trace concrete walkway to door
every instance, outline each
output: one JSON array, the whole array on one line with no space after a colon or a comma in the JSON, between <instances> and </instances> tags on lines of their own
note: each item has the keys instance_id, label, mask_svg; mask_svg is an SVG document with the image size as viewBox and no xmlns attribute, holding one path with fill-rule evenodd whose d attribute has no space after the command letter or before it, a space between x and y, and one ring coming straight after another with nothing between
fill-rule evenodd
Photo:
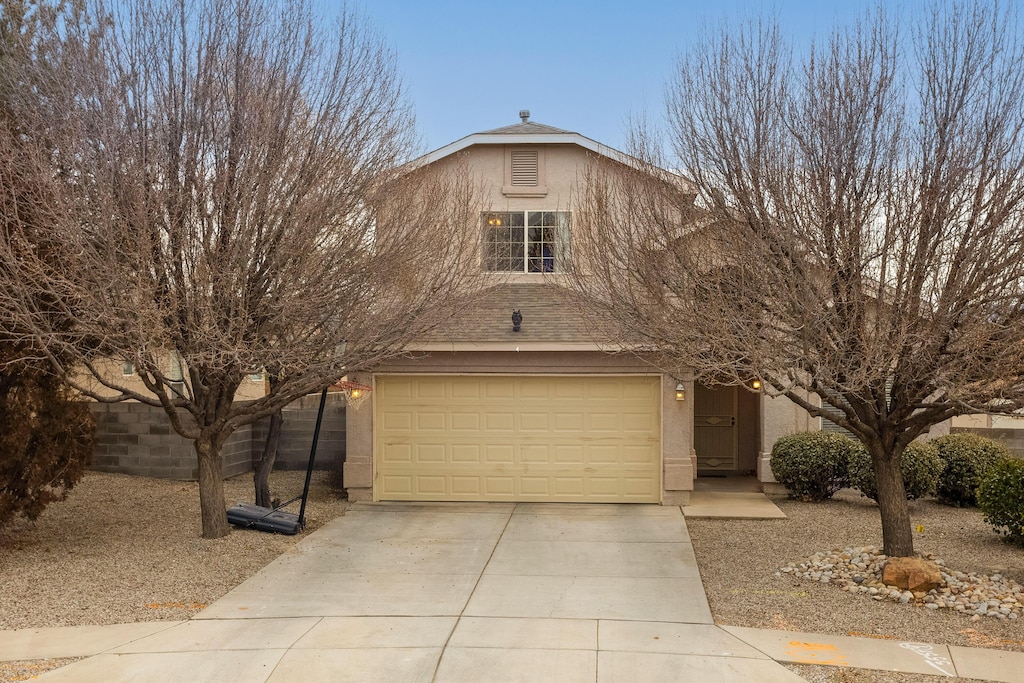
<instances>
[{"instance_id":1,"label":"concrete walkway to door","mask_svg":"<svg viewBox=\"0 0 1024 683\"><path fill-rule=\"evenodd\" d=\"M786 682L803 680L759 650L713 624L680 508L630 505L458 504L359 504L309 537L194 618L41 676L43 681L260 681L397 681L446 683L488 681L672 681L689 680Z\"/></svg>"}]
</instances>

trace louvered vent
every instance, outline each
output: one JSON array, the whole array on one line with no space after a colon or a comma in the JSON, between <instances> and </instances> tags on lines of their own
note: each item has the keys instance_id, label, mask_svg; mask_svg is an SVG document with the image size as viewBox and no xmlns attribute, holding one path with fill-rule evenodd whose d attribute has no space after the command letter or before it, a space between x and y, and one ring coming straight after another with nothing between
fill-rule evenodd
<instances>
[{"instance_id":1,"label":"louvered vent","mask_svg":"<svg viewBox=\"0 0 1024 683\"><path fill-rule=\"evenodd\" d=\"M857 440L858 438L855 434L841 427L827 417L823 417L821 423L822 431L837 433L843 434ZM823 402L822 408L826 415L836 416L838 417L843 415L842 411L828 404ZM893 387L893 378L890 376L886 381L885 388L887 400L887 405L890 401Z\"/></svg>"},{"instance_id":2,"label":"louvered vent","mask_svg":"<svg viewBox=\"0 0 1024 683\"><path fill-rule=\"evenodd\" d=\"M855 435L826 417L821 417L821 430L827 432L838 433L856 439ZM821 407L823 412L828 416L843 416L844 414L841 410L823 401L822 400ZM829 395L836 398L839 396L834 392L828 392Z\"/></svg>"},{"instance_id":3,"label":"louvered vent","mask_svg":"<svg viewBox=\"0 0 1024 683\"><path fill-rule=\"evenodd\" d=\"M855 439L858 439L854 434L827 418L822 418L821 423L821 427L822 431L842 434ZM842 411L826 404L821 407L827 415L831 415L839 417L843 415Z\"/></svg>"},{"instance_id":4,"label":"louvered vent","mask_svg":"<svg viewBox=\"0 0 1024 683\"><path fill-rule=\"evenodd\" d=\"M514 151L511 155L511 184L514 186L538 186L538 151Z\"/></svg>"}]
</instances>

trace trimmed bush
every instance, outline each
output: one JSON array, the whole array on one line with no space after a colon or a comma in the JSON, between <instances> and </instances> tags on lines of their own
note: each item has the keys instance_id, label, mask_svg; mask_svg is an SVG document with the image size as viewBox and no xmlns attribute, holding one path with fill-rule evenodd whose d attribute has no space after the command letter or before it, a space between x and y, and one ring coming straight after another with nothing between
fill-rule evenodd
<instances>
[{"instance_id":1,"label":"trimmed bush","mask_svg":"<svg viewBox=\"0 0 1024 683\"><path fill-rule=\"evenodd\" d=\"M936 497L945 504L957 506L977 506L976 492L977 487L994 465L1001 460L1010 458L1011 454L1005 445L997 441L970 432L960 432L941 437L932 441L945 465L936 489Z\"/></svg>"},{"instance_id":2,"label":"trimmed bush","mask_svg":"<svg viewBox=\"0 0 1024 683\"><path fill-rule=\"evenodd\" d=\"M997 533L1003 535L1008 542L1024 547L1024 460L1016 459L1005 459L996 463L982 480L977 490L978 505L984 513L984 517Z\"/></svg>"},{"instance_id":3,"label":"trimmed bush","mask_svg":"<svg viewBox=\"0 0 1024 683\"><path fill-rule=\"evenodd\" d=\"M773 446L770 463L772 472L776 479L788 489L792 497L808 501L816 501L831 498L835 492L847 485L847 467L850 454L856 447L856 442L844 435L826 432L800 432L778 439Z\"/></svg>"},{"instance_id":4,"label":"trimmed bush","mask_svg":"<svg viewBox=\"0 0 1024 683\"><path fill-rule=\"evenodd\" d=\"M934 492L944 465L935 447L929 442L913 442L904 451L901 462L901 469L907 499L919 499ZM865 496L877 502L878 491L870 456L864 447L859 444L849 458L849 485L857 489Z\"/></svg>"}]
</instances>

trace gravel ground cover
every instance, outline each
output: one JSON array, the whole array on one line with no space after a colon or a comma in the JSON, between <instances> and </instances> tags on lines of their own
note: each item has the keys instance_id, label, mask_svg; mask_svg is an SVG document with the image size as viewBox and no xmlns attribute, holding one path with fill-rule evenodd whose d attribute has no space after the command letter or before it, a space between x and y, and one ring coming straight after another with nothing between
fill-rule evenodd
<instances>
[{"instance_id":1,"label":"gravel ground cover","mask_svg":"<svg viewBox=\"0 0 1024 683\"><path fill-rule=\"evenodd\" d=\"M90 472L77 484L66 501L49 506L35 523L18 520L0 531L0 630L6 629L187 619L243 581L295 544L301 537L344 512L346 503L330 485L327 472L315 472L306 512L307 530L295 537L239 530L222 539L208 540L200 537L198 483ZM0 682L27 680L45 670L69 663L65 660L0 663ZM274 472L271 477L271 495L287 500L302 492L305 471ZM253 501L252 476L244 475L224 481L227 504ZM286 509L298 513L298 503Z\"/></svg>"},{"instance_id":2,"label":"gravel ground cover","mask_svg":"<svg viewBox=\"0 0 1024 683\"><path fill-rule=\"evenodd\" d=\"M89 472L64 503L54 504L35 523L17 522L0 532L0 629L186 619L260 569L302 538L238 531L221 540L200 539L197 484ZM872 598L780 571L784 566L806 562L817 552L879 544L881 533L876 504L851 491L842 491L831 501L809 504L773 497L789 518L782 520L687 520L713 616L721 624L929 642L1024 651L1024 618L1011 621L988 617L971 620L971 615ZM1000 542L976 510L948 508L926 499L910 503L917 550L941 557L949 569L989 576L996 574L1024 584L1024 551ZM792 664L790 668L813 683L931 683L939 677ZM326 473L315 474L307 515L310 531L344 512L345 503L328 483ZM0 663L0 682L24 680L69 660ZM301 491L303 472L277 472L272 477L273 494L287 499ZM251 479L248 475L225 481L227 502L252 501Z\"/></svg>"},{"instance_id":3,"label":"gravel ground cover","mask_svg":"<svg viewBox=\"0 0 1024 683\"><path fill-rule=\"evenodd\" d=\"M807 563L817 553L881 544L881 528L876 504L853 491L844 489L828 502L805 503L774 496L773 501L787 514L787 520L737 520L691 519L687 522L709 603L716 622L721 624L1024 651L1024 624L1021 619L973 618L974 614L884 600L780 571L792 563ZM910 503L916 550L943 559L949 570L988 576L997 575L1024 585L1024 551L999 541L977 510L952 508L927 499ZM941 680L937 677L796 665L789 667L812 682L850 682L921 683Z\"/></svg>"}]
</instances>

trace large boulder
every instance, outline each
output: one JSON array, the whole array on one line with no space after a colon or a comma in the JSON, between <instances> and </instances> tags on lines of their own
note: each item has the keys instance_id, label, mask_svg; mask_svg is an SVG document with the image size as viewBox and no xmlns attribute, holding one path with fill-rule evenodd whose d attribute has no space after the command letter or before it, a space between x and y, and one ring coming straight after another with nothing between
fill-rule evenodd
<instances>
[{"instance_id":1,"label":"large boulder","mask_svg":"<svg viewBox=\"0 0 1024 683\"><path fill-rule=\"evenodd\" d=\"M887 585L914 592L927 592L940 587L943 583L941 572L937 564L931 561L918 557L890 557L885 563L882 574L882 582Z\"/></svg>"}]
</instances>

